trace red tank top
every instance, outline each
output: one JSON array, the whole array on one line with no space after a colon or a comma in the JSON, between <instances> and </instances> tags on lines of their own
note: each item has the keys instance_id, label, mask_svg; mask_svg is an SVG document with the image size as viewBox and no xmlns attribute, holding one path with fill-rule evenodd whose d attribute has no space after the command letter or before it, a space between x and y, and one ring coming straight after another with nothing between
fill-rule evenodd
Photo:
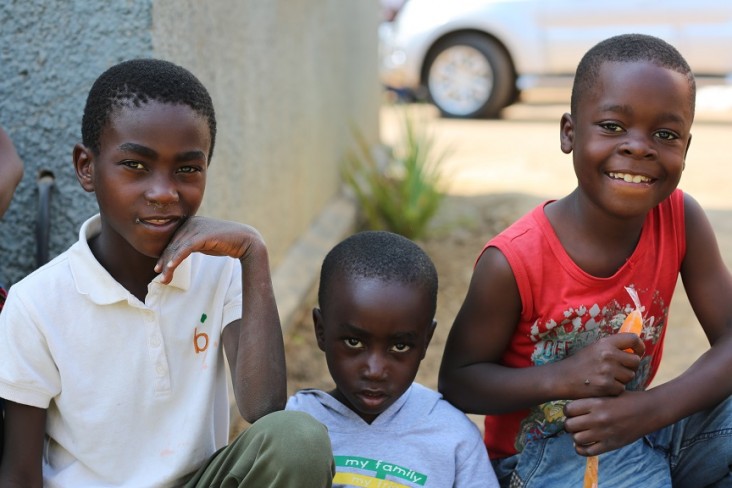
<instances>
[{"instance_id":1,"label":"red tank top","mask_svg":"<svg viewBox=\"0 0 732 488\"><path fill-rule=\"evenodd\" d=\"M501 360L503 365L519 368L545 364L563 359L588 344L617 331L634 305L625 287L633 287L638 293L642 307L643 329L641 335L646 347L645 354L635 378L627 387L631 389L645 389L652 380L660 363L669 308L685 252L685 233L683 193L677 190L650 212L645 220L637 248L623 266L612 277L600 278L589 275L577 266L566 253L544 213L545 202L487 243L484 249L492 246L500 250L509 262L517 283L522 303L520 321ZM485 443L492 458L501 458L520 452L527 441L552 435L563 430L563 407L566 401L553 401L524 410L485 418Z\"/></svg>"}]
</instances>

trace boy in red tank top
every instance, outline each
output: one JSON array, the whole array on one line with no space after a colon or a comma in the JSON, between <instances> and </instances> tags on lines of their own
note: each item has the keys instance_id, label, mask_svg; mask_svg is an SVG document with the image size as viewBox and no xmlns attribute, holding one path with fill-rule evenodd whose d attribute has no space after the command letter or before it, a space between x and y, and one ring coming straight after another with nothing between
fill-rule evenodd
<instances>
[{"instance_id":1,"label":"boy in red tank top","mask_svg":"<svg viewBox=\"0 0 732 488\"><path fill-rule=\"evenodd\" d=\"M466 412L486 415L485 440L502 486L581 486L587 456L600 456L600 486L626 486L642 481L643 486L706 486L731 480L732 426L730 405L732 356L732 276L723 263L711 225L697 201L677 188L690 142L695 100L695 80L687 63L675 48L655 37L632 34L613 37L596 45L583 57L576 72L571 101L571 113L561 116L561 151L572 155L579 186L560 200L546 202L487 243L476 264L467 296L451 330L441 367L439 387L445 398ZM677 379L647 390L660 362L670 302L680 274L692 306L713 347ZM627 289L638 295L644 325L640 336L618 332L626 316L637 308Z\"/></svg>"}]
</instances>

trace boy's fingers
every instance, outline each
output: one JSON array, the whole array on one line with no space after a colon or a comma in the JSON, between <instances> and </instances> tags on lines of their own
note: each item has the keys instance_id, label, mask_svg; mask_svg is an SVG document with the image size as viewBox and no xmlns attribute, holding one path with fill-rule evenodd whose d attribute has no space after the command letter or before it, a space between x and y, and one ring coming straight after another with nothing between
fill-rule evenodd
<instances>
[{"instance_id":1,"label":"boy's fingers","mask_svg":"<svg viewBox=\"0 0 732 488\"><path fill-rule=\"evenodd\" d=\"M587 414L591 412L591 400L587 399L580 399L566 403L563 408L565 416L569 419L569 418Z\"/></svg>"},{"instance_id":2,"label":"boy's fingers","mask_svg":"<svg viewBox=\"0 0 732 488\"><path fill-rule=\"evenodd\" d=\"M622 332L624 333L618 333L607 337L607 340L611 342L617 348L634 354L640 357L642 357L645 352L645 345L638 335L631 333Z\"/></svg>"},{"instance_id":3,"label":"boy's fingers","mask_svg":"<svg viewBox=\"0 0 732 488\"><path fill-rule=\"evenodd\" d=\"M162 283L168 283L172 278L173 273L177 266L191 254L192 250L192 246L179 241L174 238L164 250L157 262L155 267L155 271L163 275Z\"/></svg>"},{"instance_id":4,"label":"boy's fingers","mask_svg":"<svg viewBox=\"0 0 732 488\"><path fill-rule=\"evenodd\" d=\"M633 337L633 341L630 347L635 354L639 357L643 357L645 350L645 343L635 334L627 333Z\"/></svg>"}]
</instances>

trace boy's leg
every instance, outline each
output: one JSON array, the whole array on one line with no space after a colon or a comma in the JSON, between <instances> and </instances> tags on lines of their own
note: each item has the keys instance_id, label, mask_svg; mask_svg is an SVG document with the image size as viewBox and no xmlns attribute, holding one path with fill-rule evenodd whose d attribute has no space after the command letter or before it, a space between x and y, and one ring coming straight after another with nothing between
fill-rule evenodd
<instances>
[{"instance_id":1,"label":"boy's leg","mask_svg":"<svg viewBox=\"0 0 732 488\"><path fill-rule=\"evenodd\" d=\"M655 448L665 452L669 459L674 487L732 487L732 477L729 472L732 461L732 400L728 398L715 408L692 415L650 436Z\"/></svg>"},{"instance_id":2,"label":"boy's leg","mask_svg":"<svg viewBox=\"0 0 732 488\"><path fill-rule=\"evenodd\" d=\"M547 488L577 486L583 486L586 458L577 454L574 448L572 437L567 433L529 442L521 454L493 463L502 488ZM646 439L640 439L634 443L617 450L599 456L599 486L606 488L623 488L634 485L658 488L671 487L671 476L666 457L660 452L655 450Z\"/></svg>"},{"instance_id":3,"label":"boy's leg","mask_svg":"<svg viewBox=\"0 0 732 488\"><path fill-rule=\"evenodd\" d=\"M228 446L220 450L202 467L198 471L186 486L190 488L197 487L231 487L263 488L272 487L331 487L334 470L333 456L330 442L326 428L309 415L301 412L289 411L281 411L267 415L253 424Z\"/></svg>"}]
</instances>

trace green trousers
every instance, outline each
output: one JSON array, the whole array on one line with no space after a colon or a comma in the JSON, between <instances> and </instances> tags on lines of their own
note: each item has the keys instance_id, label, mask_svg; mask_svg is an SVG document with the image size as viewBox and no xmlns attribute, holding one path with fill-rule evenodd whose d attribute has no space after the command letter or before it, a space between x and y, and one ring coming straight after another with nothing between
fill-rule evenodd
<instances>
[{"instance_id":1,"label":"green trousers","mask_svg":"<svg viewBox=\"0 0 732 488\"><path fill-rule=\"evenodd\" d=\"M216 452L205 465L198 470L185 488L232 488L236 487L257 488L310 488L331 487L334 474L334 465L331 444L326 428L307 413L293 411L278 411L261 418L244 431L229 445Z\"/></svg>"}]
</instances>

